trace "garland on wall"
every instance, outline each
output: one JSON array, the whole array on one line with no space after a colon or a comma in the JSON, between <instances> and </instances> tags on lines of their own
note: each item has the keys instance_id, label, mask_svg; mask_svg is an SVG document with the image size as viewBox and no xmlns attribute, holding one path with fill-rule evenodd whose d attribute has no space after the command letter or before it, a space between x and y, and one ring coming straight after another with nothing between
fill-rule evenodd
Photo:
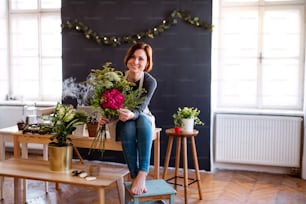
<instances>
[{"instance_id":1,"label":"garland on wall","mask_svg":"<svg viewBox=\"0 0 306 204\"><path fill-rule=\"evenodd\" d=\"M154 27L143 32L137 33L132 35L118 36L107 36L99 35L86 25L80 21L76 19L73 21L66 21L66 23L62 25L62 31L66 29L71 30L77 31L84 34L85 38L96 41L100 45L107 45L118 46L124 43L134 43L145 38L149 38L153 39L155 37L159 34L164 32L168 29L177 24L177 19L181 19L187 23L192 25L203 29L212 33L213 25L199 19L198 17L192 17L188 11L184 11L174 10L170 15L170 16L163 20L162 23Z\"/></svg>"}]
</instances>

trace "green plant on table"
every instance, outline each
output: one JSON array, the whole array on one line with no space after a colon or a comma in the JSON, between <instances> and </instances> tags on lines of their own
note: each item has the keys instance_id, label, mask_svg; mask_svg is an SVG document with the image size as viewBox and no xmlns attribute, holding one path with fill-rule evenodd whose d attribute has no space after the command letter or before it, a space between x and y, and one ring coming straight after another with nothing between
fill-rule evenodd
<instances>
[{"instance_id":1,"label":"green plant on table","mask_svg":"<svg viewBox=\"0 0 306 204\"><path fill-rule=\"evenodd\" d=\"M72 133L76 128L76 126L85 124L87 120L88 116L86 112L74 109L73 106L69 105L65 105L58 103L53 114L49 115L50 121L51 119L51 124L42 127L44 130L51 133L50 141L49 145L56 146L67 146L72 144L70 136Z\"/></svg>"}]
</instances>

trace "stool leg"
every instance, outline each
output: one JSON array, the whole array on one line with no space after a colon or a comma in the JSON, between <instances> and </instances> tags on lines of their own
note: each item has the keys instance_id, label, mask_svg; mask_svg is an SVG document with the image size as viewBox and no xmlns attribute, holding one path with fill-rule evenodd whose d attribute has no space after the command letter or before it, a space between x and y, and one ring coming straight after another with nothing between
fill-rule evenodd
<instances>
[{"instance_id":1,"label":"stool leg","mask_svg":"<svg viewBox=\"0 0 306 204\"><path fill-rule=\"evenodd\" d=\"M196 176L197 181L198 189L200 200L202 200L202 191L201 187L200 176L198 162L197 154L196 150L195 139L194 137L191 137L191 141L192 151L194 163L195 170Z\"/></svg>"},{"instance_id":2,"label":"stool leg","mask_svg":"<svg viewBox=\"0 0 306 204\"><path fill-rule=\"evenodd\" d=\"M171 195L170 198L169 204L174 204L175 202L175 195Z\"/></svg>"},{"instance_id":3,"label":"stool leg","mask_svg":"<svg viewBox=\"0 0 306 204\"><path fill-rule=\"evenodd\" d=\"M188 190L188 171L187 154L187 138L185 137L183 137L183 143L182 147L183 151L183 157L184 173L184 190L185 204L189 203L188 202L188 198L187 194Z\"/></svg>"},{"instance_id":4,"label":"stool leg","mask_svg":"<svg viewBox=\"0 0 306 204\"><path fill-rule=\"evenodd\" d=\"M129 193L126 189L125 187L125 204L129 204L130 202L130 198Z\"/></svg>"},{"instance_id":5,"label":"stool leg","mask_svg":"<svg viewBox=\"0 0 306 204\"><path fill-rule=\"evenodd\" d=\"M138 198L134 198L134 200L133 204L139 204L139 199Z\"/></svg>"},{"instance_id":6,"label":"stool leg","mask_svg":"<svg viewBox=\"0 0 306 204\"><path fill-rule=\"evenodd\" d=\"M179 169L180 159L180 155L181 151L180 153L181 149L180 151L181 147L181 137L178 137L176 141L176 151L175 166L175 189L177 189L177 179L179 175L178 171Z\"/></svg>"},{"instance_id":7,"label":"stool leg","mask_svg":"<svg viewBox=\"0 0 306 204\"><path fill-rule=\"evenodd\" d=\"M169 136L168 144L167 149L166 156L164 164L163 179L165 179L167 172L167 171L169 164L170 156L172 148L173 141L173 137L171 136Z\"/></svg>"}]
</instances>

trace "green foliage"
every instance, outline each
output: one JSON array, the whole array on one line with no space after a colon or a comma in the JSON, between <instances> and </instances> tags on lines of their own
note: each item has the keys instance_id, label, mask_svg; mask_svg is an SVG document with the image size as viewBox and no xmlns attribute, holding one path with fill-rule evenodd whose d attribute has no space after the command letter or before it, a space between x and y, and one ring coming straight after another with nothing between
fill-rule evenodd
<instances>
[{"instance_id":1,"label":"green foliage","mask_svg":"<svg viewBox=\"0 0 306 204\"><path fill-rule=\"evenodd\" d=\"M88 116L84 111L80 111L75 109L71 106L69 105L65 105L58 103L55 109L55 110L54 114L49 115L49 119L51 120L51 125L46 125L42 127L41 127L44 131L49 132L51 133L50 142L51 145L60 146L66 146L70 144L71 144L71 139L69 135L73 134L72 133L76 128L76 126L86 123Z\"/></svg>"},{"instance_id":2,"label":"green foliage","mask_svg":"<svg viewBox=\"0 0 306 204\"><path fill-rule=\"evenodd\" d=\"M182 119L189 119L193 118L194 120L194 125L204 125L204 123L200 120L199 116L200 112L201 111L196 108L192 107L185 107L181 108L179 107L176 113L172 115L174 124L177 127L181 127L182 125Z\"/></svg>"}]
</instances>

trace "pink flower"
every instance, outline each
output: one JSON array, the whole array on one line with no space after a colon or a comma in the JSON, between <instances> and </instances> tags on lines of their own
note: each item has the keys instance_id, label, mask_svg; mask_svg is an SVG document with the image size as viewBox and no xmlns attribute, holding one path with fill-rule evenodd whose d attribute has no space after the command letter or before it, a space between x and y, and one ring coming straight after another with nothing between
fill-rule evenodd
<instances>
[{"instance_id":1,"label":"pink flower","mask_svg":"<svg viewBox=\"0 0 306 204\"><path fill-rule=\"evenodd\" d=\"M104 108L109 108L113 110L116 110L123 107L124 101L124 95L117 89L113 88L113 89L106 90L102 95L101 100L101 107Z\"/></svg>"}]
</instances>

